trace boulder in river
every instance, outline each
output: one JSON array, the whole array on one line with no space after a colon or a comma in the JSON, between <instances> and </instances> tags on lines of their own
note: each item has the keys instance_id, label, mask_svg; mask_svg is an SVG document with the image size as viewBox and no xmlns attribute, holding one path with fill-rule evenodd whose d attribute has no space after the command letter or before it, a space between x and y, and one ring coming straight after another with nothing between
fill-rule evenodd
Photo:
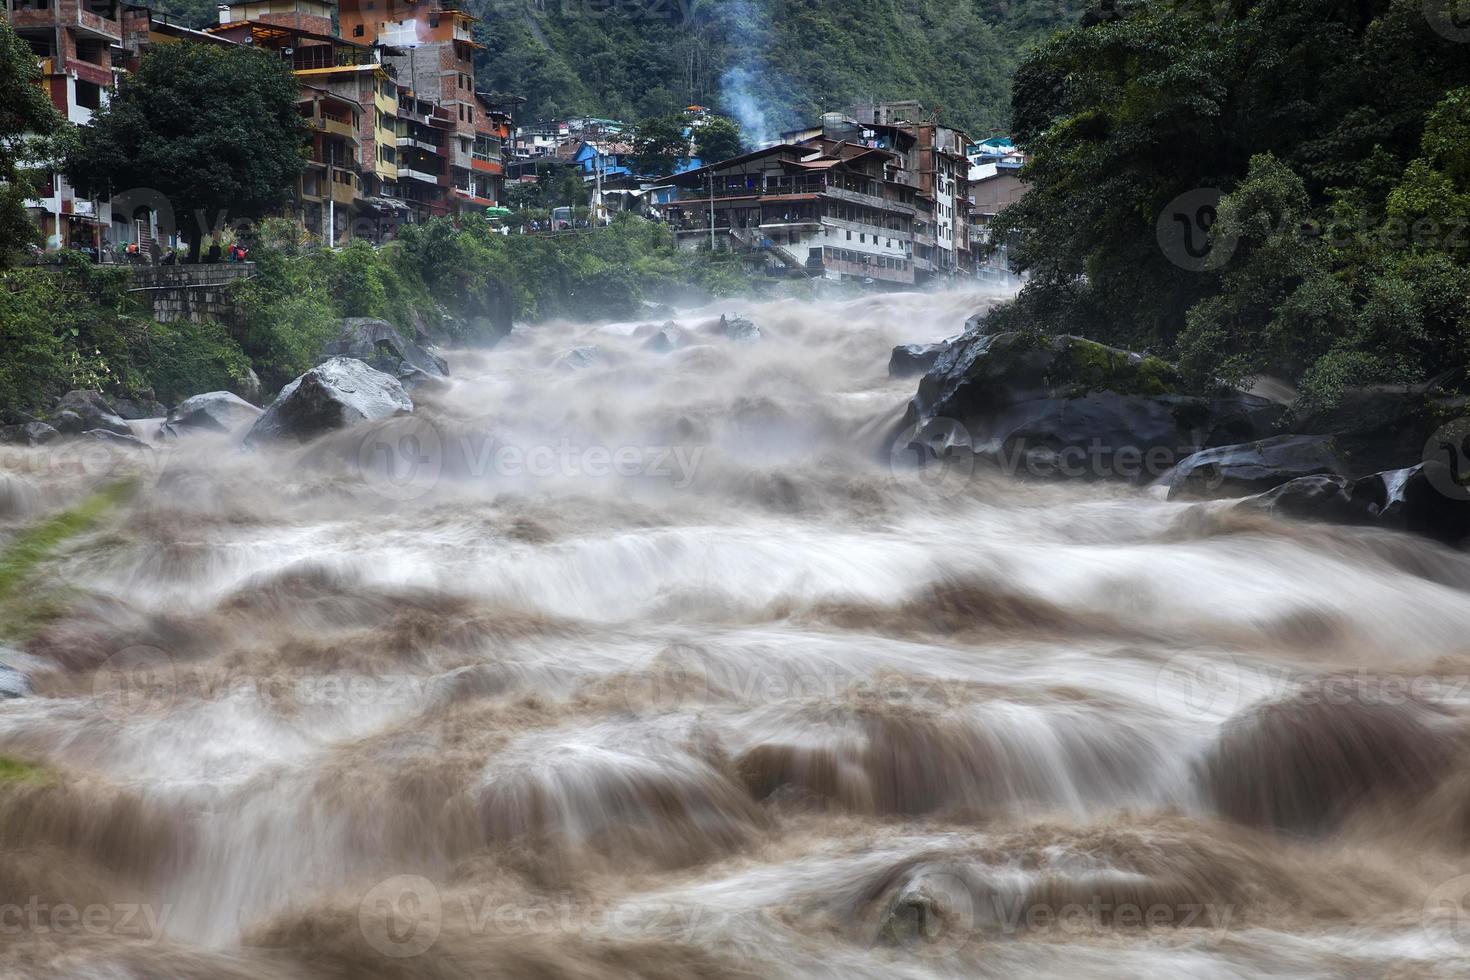
<instances>
[{"instance_id":1,"label":"boulder in river","mask_svg":"<svg viewBox=\"0 0 1470 980\"><path fill-rule=\"evenodd\" d=\"M186 430L209 431L224 433L233 433L249 429L264 411L228 391L215 391L192 396L180 404L169 416L168 424L175 433Z\"/></svg>"},{"instance_id":2,"label":"boulder in river","mask_svg":"<svg viewBox=\"0 0 1470 980\"><path fill-rule=\"evenodd\" d=\"M888 367L888 374L892 377L903 377L922 374L928 371L953 341L942 341L937 343L900 345L893 348Z\"/></svg>"},{"instance_id":3,"label":"boulder in river","mask_svg":"<svg viewBox=\"0 0 1470 980\"><path fill-rule=\"evenodd\" d=\"M413 403L397 378L375 369L358 359L340 356L331 358L289 383L253 425L246 439L247 444L286 439L306 440L326 432L367 420L381 419L413 411Z\"/></svg>"},{"instance_id":4,"label":"boulder in river","mask_svg":"<svg viewBox=\"0 0 1470 980\"><path fill-rule=\"evenodd\" d=\"M135 436L121 434L105 429L92 429L82 433L80 438L123 448L147 450L151 452L154 448Z\"/></svg>"},{"instance_id":5,"label":"boulder in river","mask_svg":"<svg viewBox=\"0 0 1470 980\"><path fill-rule=\"evenodd\" d=\"M1285 409L1263 398L1228 389L1204 393L1192 392L1169 362L1068 335L1042 337L1014 332L990 335L966 334L947 346L921 380L906 414L908 444L929 447L932 440L954 445L957 426L976 455L999 462L1009 472L1048 477L1121 478L1141 482L1164 475L1178 461L1200 450L1268 437Z\"/></svg>"},{"instance_id":6,"label":"boulder in river","mask_svg":"<svg viewBox=\"0 0 1470 980\"><path fill-rule=\"evenodd\" d=\"M690 345L693 340L690 334L673 321L668 321L656 330L642 345L643 349L661 353L667 353Z\"/></svg>"},{"instance_id":7,"label":"boulder in river","mask_svg":"<svg viewBox=\"0 0 1470 980\"><path fill-rule=\"evenodd\" d=\"M579 370L601 365L606 361L600 348L594 345L583 345L571 349L558 356L553 363L554 368L566 371Z\"/></svg>"},{"instance_id":8,"label":"boulder in river","mask_svg":"<svg viewBox=\"0 0 1470 980\"><path fill-rule=\"evenodd\" d=\"M721 315L717 328L717 332L728 339L740 343L753 343L761 339L761 332L759 327L746 317L737 314L733 316Z\"/></svg>"},{"instance_id":9,"label":"boulder in river","mask_svg":"<svg viewBox=\"0 0 1470 980\"><path fill-rule=\"evenodd\" d=\"M115 397L110 401L118 415L125 420L157 419L166 417L169 409L157 400L149 389L133 397Z\"/></svg>"},{"instance_id":10,"label":"boulder in river","mask_svg":"<svg viewBox=\"0 0 1470 980\"><path fill-rule=\"evenodd\" d=\"M0 444L35 446L42 445L58 437L60 433L52 426L42 422L34 421L30 422L0 427Z\"/></svg>"},{"instance_id":11,"label":"boulder in river","mask_svg":"<svg viewBox=\"0 0 1470 980\"><path fill-rule=\"evenodd\" d=\"M1171 500L1182 496L1209 497L1262 492L1302 477L1326 476L1341 473L1345 466L1333 450L1331 439L1321 436L1284 435L1247 443L1206 449L1183 459L1160 480Z\"/></svg>"},{"instance_id":12,"label":"boulder in river","mask_svg":"<svg viewBox=\"0 0 1470 980\"><path fill-rule=\"evenodd\" d=\"M365 317L351 317L340 320L338 336L323 347L324 355L356 358L383 372L404 380L422 377L439 378L448 376L448 366L444 360L404 337L393 325L384 320Z\"/></svg>"},{"instance_id":13,"label":"boulder in river","mask_svg":"<svg viewBox=\"0 0 1470 980\"><path fill-rule=\"evenodd\" d=\"M100 392L93 390L73 390L62 396L55 405L55 427L64 434L78 434L91 430L102 429L121 435L130 435L131 429L127 423L117 412L113 405Z\"/></svg>"}]
</instances>

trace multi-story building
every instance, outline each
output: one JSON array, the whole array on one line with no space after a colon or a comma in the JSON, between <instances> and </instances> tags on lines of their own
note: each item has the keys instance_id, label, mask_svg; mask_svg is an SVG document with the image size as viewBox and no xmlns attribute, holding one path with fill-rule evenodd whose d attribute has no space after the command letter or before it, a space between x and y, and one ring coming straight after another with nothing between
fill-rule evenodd
<instances>
[{"instance_id":1,"label":"multi-story building","mask_svg":"<svg viewBox=\"0 0 1470 980\"><path fill-rule=\"evenodd\" d=\"M344 0L338 13L342 34L354 41L381 46L384 63L392 66L400 82L408 87L415 98L435 103L446 108L454 128L445 135L449 198L454 211L481 208L498 202L503 175L502 161L491 158L491 146L480 138L500 140L505 136L498 124L485 125L485 108L475 93L473 53L481 47L473 38L474 17L459 8L459 0ZM490 169L476 167L476 144L481 145L482 164L494 164Z\"/></svg>"},{"instance_id":2,"label":"multi-story building","mask_svg":"<svg viewBox=\"0 0 1470 980\"><path fill-rule=\"evenodd\" d=\"M40 60L41 82L57 111L74 124L87 125L94 111L107 103L114 85L113 49L122 43L121 10L116 0L8 0L4 10L7 20ZM26 202L28 211L39 226L46 249L73 248L104 250L112 217L109 201L81 198L59 173L47 173L38 190L40 196Z\"/></svg>"},{"instance_id":3,"label":"multi-story building","mask_svg":"<svg viewBox=\"0 0 1470 980\"><path fill-rule=\"evenodd\" d=\"M925 117L922 105L907 101L858 107L853 114L827 113L819 125L785 132L774 146L668 179L681 191L667 211L678 239L686 245L709 242L771 255L789 267L830 278L859 278L896 285L920 283L935 275L967 274L972 266L968 172L964 134Z\"/></svg>"},{"instance_id":4,"label":"multi-story building","mask_svg":"<svg viewBox=\"0 0 1470 980\"><path fill-rule=\"evenodd\" d=\"M889 176L901 158L891 150L848 144L831 152L809 145L781 143L733 159L687 171L667 179L680 191L666 212L680 245L693 248L706 243L765 253L790 268L818 277L867 279L901 286L914 283L913 234L916 212L915 189Z\"/></svg>"},{"instance_id":5,"label":"multi-story building","mask_svg":"<svg viewBox=\"0 0 1470 980\"><path fill-rule=\"evenodd\" d=\"M420 222L450 213L449 192L448 143L456 127L448 109L429 100L417 97L409 87L400 84L398 95L398 198L408 209L410 220Z\"/></svg>"}]
</instances>

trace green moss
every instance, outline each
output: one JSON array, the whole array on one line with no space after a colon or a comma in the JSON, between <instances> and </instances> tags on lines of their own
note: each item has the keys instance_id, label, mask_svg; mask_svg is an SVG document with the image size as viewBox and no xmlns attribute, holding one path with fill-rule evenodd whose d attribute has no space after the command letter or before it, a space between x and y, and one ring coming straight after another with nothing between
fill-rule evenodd
<instances>
[{"instance_id":1,"label":"green moss","mask_svg":"<svg viewBox=\"0 0 1470 980\"><path fill-rule=\"evenodd\" d=\"M1053 381L1059 386L1071 386L1077 396L1093 391L1109 391L1127 395L1160 395L1180 390L1180 379L1175 366L1157 357L1146 356L1136 360L1127 353L1096 342L1068 336L1061 341L1066 345L1058 359Z\"/></svg>"},{"instance_id":2,"label":"green moss","mask_svg":"<svg viewBox=\"0 0 1470 980\"><path fill-rule=\"evenodd\" d=\"M28 625L55 614L58 609L58 597L45 592L37 593L25 585L33 572L66 542L94 527L100 519L125 499L133 490L132 480L122 480L92 494L76 506L54 515L21 532L0 553L0 634L13 635L25 632Z\"/></svg>"},{"instance_id":3,"label":"green moss","mask_svg":"<svg viewBox=\"0 0 1470 980\"><path fill-rule=\"evenodd\" d=\"M0 784L41 782L49 778L50 774L47 770L37 766L9 756L0 755Z\"/></svg>"}]
</instances>

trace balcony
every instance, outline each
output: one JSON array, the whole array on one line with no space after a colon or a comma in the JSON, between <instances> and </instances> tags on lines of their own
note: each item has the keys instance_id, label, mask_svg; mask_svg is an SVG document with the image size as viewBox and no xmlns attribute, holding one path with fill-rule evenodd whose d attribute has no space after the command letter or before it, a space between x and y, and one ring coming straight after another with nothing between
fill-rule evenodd
<instances>
[{"instance_id":1,"label":"balcony","mask_svg":"<svg viewBox=\"0 0 1470 980\"><path fill-rule=\"evenodd\" d=\"M398 136L395 141L398 148L416 148L431 154L440 155L444 151L442 146L410 136Z\"/></svg>"},{"instance_id":2,"label":"balcony","mask_svg":"<svg viewBox=\"0 0 1470 980\"><path fill-rule=\"evenodd\" d=\"M475 155L472 159L471 163L474 170L495 175L499 175L503 173L503 165L498 161L485 160Z\"/></svg>"},{"instance_id":3,"label":"balcony","mask_svg":"<svg viewBox=\"0 0 1470 980\"><path fill-rule=\"evenodd\" d=\"M356 174L344 168L335 167L330 170L330 199L339 204L351 204L358 195L359 182Z\"/></svg>"},{"instance_id":4,"label":"balcony","mask_svg":"<svg viewBox=\"0 0 1470 980\"><path fill-rule=\"evenodd\" d=\"M351 122L325 115L314 115L306 117L312 128L320 132L348 139L354 143L358 143L358 135Z\"/></svg>"},{"instance_id":5,"label":"balcony","mask_svg":"<svg viewBox=\"0 0 1470 980\"><path fill-rule=\"evenodd\" d=\"M440 181L440 177L430 173L405 166L398 167L398 178L401 180L413 180L432 185L438 186Z\"/></svg>"}]
</instances>

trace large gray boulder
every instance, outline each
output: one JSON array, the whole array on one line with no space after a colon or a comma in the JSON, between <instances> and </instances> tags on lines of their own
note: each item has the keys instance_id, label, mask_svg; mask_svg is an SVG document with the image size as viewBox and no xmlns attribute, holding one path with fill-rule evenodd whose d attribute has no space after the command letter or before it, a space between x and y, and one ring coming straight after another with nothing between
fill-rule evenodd
<instances>
[{"instance_id":1,"label":"large gray boulder","mask_svg":"<svg viewBox=\"0 0 1470 980\"><path fill-rule=\"evenodd\" d=\"M34 421L19 424L0 426L0 444L35 446L42 445L58 437L59 431L46 423Z\"/></svg>"},{"instance_id":2,"label":"large gray boulder","mask_svg":"<svg viewBox=\"0 0 1470 980\"><path fill-rule=\"evenodd\" d=\"M108 399L96 390L73 390L62 396L54 406L56 428L64 434L79 434L86 431L100 429L110 431L120 435L130 435L131 429Z\"/></svg>"},{"instance_id":3,"label":"large gray boulder","mask_svg":"<svg viewBox=\"0 0 1470 980\"><path fill-rule=\"evenodd\" d=\"M761 332L759 327L749 319L741 315L737 314L732 316L721 315L714 332L732 341L739 343L753 343L761 340Z\"/></svg>"},{"instance_id":4,"label":"large gray boulder","mask_svg":"<svg viewBox=\"0 0 1470 980\"><path fill-rule=\"evenodd\" d=\"M331 358L289 383L254 424L246 438L247 444L286 440L305 441L323 433L364 421L386 418L413 411L413 403L397 378L375 369L359 359L339 356Z\"/></svg>"},{"instance_id":5,"label":"large gray boulder","mask_svg":"<svg viewBox=\"0 0 1470 980\"><path fill-rule=\"evenodd\" d=\"M667 353L688 346L694 342L694 338L674 321L670 320L666 322L648 337L642 345L643 349L661 353Z\"/></svg>"},{"instance_id":6,"label":"large gray boulder","mask_svg":"<svg viewBox=\"0 0 1470 980\"><path fill-rule=\"evenodd\" d=\"M948 451L965 442L977 456L998 462L1006 471L1051 478L1118 478L1141 482L1159 478L1180 460L1201 450L1268 437L1285 410L1268 400L1228 389L1202 393L1190 390L1172 365L1158 358L1121 350L1069 335L1041 337L1016 332L990 335L966 334L947 346L921 380L907 411L901 440L924 451Z\"/></svg>"},{"instance_id":7,"label":"large gray boulder","mask_svg":"<svg viewBox=\"0 0 1470 980\"><path fill-rule=\"evenodd\" d=\"M1262 492L1300 478L1338 474L1344 470L1344 464L1334 451L1331 439L1321 436L1285 435L1242 444L1207 449L1183 459L1159 481L1167 488L1170 500L1183 496L1216 497Z\"/></svg>"},{"instance_id":8,"label":"large gray boulder","mask_svg":"<svg viewBox=\"0 0 1470 980\"><path fill-rule=\"evenodd\" d=\"M168 425L174 434L190 431L206 431L231 434L243 431L251 427L263 414L263 410L228 391L215 391L192 396L180 404L169 416Z\"/></svg>"},{"instance_id":9,"label":"large gray boulder","mask_svg":"<svg viewBox=\"0 0 1470 980\"><path fill-rule=\"evenodd\" d=\"M606 361L600 348L594 345L585 345L573 348L560 354L553 362L553 367L559 370L567 371L580 370L602 365Z\"/></svg>"},{"instance_id":10,"label":"large gray boulder","mask_svg":"<svg viewBox=\"0 0 1470 980\"><path fill-rule=\"evenodd\" d=\"M887 373L892 377L903 377L923 374L929 370L953 341L951 340L925 344L911 344L895 346L892 350Z\"/></svg>"},{"instance_id":11,"label":"large gray boulder","mask_svg":"<svg viewBox=\"0 0 1470 980\"><path fill-rule=\"evenodd\" d=\"M323 352L326 357L340 356L356 358L385 373L393 375L401 380L448 377L449 370L445 361L406 338L389 322L375 318L353 317L340 320L338 336L324 346Z\"/></svg>"}]
</instances>

